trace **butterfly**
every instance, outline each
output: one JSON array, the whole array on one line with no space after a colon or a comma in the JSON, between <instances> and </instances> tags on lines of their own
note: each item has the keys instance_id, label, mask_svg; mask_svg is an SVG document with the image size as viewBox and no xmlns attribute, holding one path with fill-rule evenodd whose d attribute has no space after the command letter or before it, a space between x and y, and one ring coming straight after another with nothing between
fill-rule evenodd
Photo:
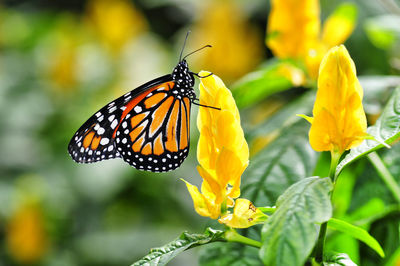
<instances>
[{"instance_id":1,"label":"butterfly","mask_svg":"<svg viewBox=\"0 0 400 266\"><path fill-rule=\"evenodd\" d=\"M81 163L90 163L113 158L121 158L130 165L140 170L155 172L165 172L173 170L179 167L188 155L190 140L190 116L191 104L218 109L220 108L203 105L199 103L193 88L195 75L201 79L210 75L201 77L196 73L191 72L185 59L190 55L204 48L212 46L207 45L188 54L182 58L182 54L188 35L187 35L180 55L179 62L171 73L150 81L129 92L106 105L89 118L78 130L72 138L68 146L68 151L74 161Z\"/></svg>"}]
</instances>

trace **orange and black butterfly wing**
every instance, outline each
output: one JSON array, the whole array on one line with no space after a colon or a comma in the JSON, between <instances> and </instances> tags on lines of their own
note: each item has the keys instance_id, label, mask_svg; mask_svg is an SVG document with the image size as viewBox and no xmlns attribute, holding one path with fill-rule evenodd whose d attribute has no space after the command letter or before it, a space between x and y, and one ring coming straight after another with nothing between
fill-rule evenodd
<instances>
[{"instance_id":1,"label":"orange and black butterfly wing","mask_svg":"<svg viewBox=\"0 0 400 266\"><path fill-rule=\"evenodd\" d=\"M159 85L171 80L171 75L166 75L151 81L122 96L111 102L102 108L92 116L80 127L71 140L68 146L69 153L74 160L79 163L90 163L108 159L122 157L116 148L115 137L116 130L120 126L121 122L128 113L127 109L137 104L149 93Z\"/></svg>"},{"instance_id":2,"label":"orange and black butterfly wing","mask_svg":"<svg viewBox=\"0 0 400 266\"><path fill-rule=\"evenodd\" d=\"M129 105L125 111L129 111L124 117L116 132L115 138L117 151L124 160L137 169L155 172L163 172L173 170L179 167L187 156L189 151L189 125L191 103L189 97L177 96L173 89L175 85L175 81L169 81L156 86L138 101Z\"/></svg>"}]
</instances>

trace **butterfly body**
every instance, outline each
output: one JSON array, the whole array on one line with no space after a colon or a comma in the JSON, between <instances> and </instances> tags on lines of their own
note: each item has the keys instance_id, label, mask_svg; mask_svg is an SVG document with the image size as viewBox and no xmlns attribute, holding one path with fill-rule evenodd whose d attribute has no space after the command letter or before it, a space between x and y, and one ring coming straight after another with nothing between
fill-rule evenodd
<instances>
[{"instance_id":1,"label":"butterfly body","mask_svg":"<svg viewBox=\"0 0 400 266\"><path fill-rule=\"evenodd\" d=\"M194 83L193 73L189 71L187 62L182 59L174 69L172 73L153 80L129 92L106 105L87 120L74 135L69 144L68 149L70 155L77 163L90 163L113 158L121 158L126 162L137 169L155 172L164 172L173 170L180 166L189 153L190 112L191 104L196 97L193 87Z\"/></svg>"}]
</instances>

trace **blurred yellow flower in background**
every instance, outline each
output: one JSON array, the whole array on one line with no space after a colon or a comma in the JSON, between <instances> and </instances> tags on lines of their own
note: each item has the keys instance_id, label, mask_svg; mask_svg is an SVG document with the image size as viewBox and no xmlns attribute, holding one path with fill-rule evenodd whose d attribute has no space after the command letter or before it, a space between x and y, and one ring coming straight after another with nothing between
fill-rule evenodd
<instances>
[{"instance_id":1,"label":"blurred yellow flower in background","mask_svg":"<svg viewBox=\"0 0 400 266\"><path fill-rule=\"evenodd\" d=\"M185 181L188 189L194 202L195 209L200 215L216 219L221 216L230 214L226 208L235 206L234 216L226 217L220 220L221 223L227 223L232 226L248 227L255 223L259 222L262 215L253 208L247 215L247 224L241 220L237 221L237 213L243 213L243 204L249 209L249 202L244 203L239 203L239 207L235 205L234 199L240 197L240 186L241 176L248 164L249 151L240 122L240 116L234 100L231 93L225 86L221 79L214 75L200 80L200 104L221 108L217 110L210 108L200 107L197 121L197 125L200 132L200 136L198 144L197 157L200 164L197 169L203 180L200 193L197 187ZM209 72L201 71L198 75L203 76L209 75Z\"/></svg>"},{"instance_id":2,"label":"blurred yellow flower in background","mask_svg":"<svg viewBox=\"0 0 400 266\"><path fill-rule=\"evenodd\" d=\"M318 89L313 111L313 118L305 117L312 125L309 134L310 143L313 149L317 151L333 151L341 155L346 150L356 147L365 139L367 126L366 117L362 104L363 90L357 78L355 66L345 46L341 45L331 48L323 59L320 66L318 81Z\"/></svg>"},{"instance_id":3,"label":"blurred yellow flower in background","mask_svg":"<svg viewBox=\"0 0 400 266\"><path fill-rule=\"evenodd\" d=\"M64 92L75 90L77 85L78 49L79 46L82 42L82 32L76 28L77 24L75 22L76 18L68 16L64 16L59 18L52 34L52 38L48 40L47 46L48 50L47 56L52 59L47 61L46 62L46 69L45 73L54 86Z\"/></svg>"},{"instance_id":4,"label":"blurred yellow flower in background","mask_svg":"<svg viewBox=\"0 0 400 266\"><path fill-rule=\"evenodd\" d=\"M193 27L194 37L193 43L202 43L212 41L212 43L206 43L213 45L213 48L202 54L197 56L198 59L193 63L198 66L202 66L206 65L211 71L217 73L225 80L229 82L233 82L256 67L260 62L263 55L262 39L261 35L248 21L238 6L233 1L210 1L199 17L200 18Z\"/></svg>"},{"instance_id":5,"label":"blurred yellow flower in background","mask_svg":"<svg viewBox=\"0 0 400 266\"><path fill-rule=\"evenodd\" d=\"M29 264L38 262L45 254L48 248L48 240L44 223L43 215L38 204L32 203L27 203L18 208L11 218L8 222L6 240L8 249L13 258L20 263Z\"/></svg>"},{"instance_id":6,"label":"blurred yellow flower in background","mask_svg":"<svg viewBox=\"0 0 400 266\"><path fill-rule=\"evenodd\" d=\"M118 53L126 43L147 29L147 22L144 17L133 5L131 1L123 0L92 0L88 2L87 13L88 24L92 26L94 30L99 36L103 43L109 48L112 53Z\"/></svg>"},{"instance_id":7,"label":"blurred yellow flower in background","mask_svg":"<svg viewBox=\"0 0 400 266\"><path fill-rule=\"evenodd\" d=\"M76 77L75 73L76 65L76 47L65 41L59 48L58 53L53 59L53 66L50 70L50 79L58 85L63 88L70 89L74 89L75 87Z\"/></svg>"},{"instance_id":8,"label":"blurred yellow flower in background","mask_svg":"<svg viewBox=\"0 0 400 266\"><path fill-rule=\"evenodd\" d=\"M304 56L311 47L313 42L318 38L320 27L320 13L319 0L271 0L271 10L268 21L266 44L272 50L277 57L284 58L300 58Z\"/></svg>"},{"instance_id":9,"label":"blurred yellow flower in background","mask_svg":"<svg viewBox=\"0 0 400 266\"><path fill-rule=\"evenodd\" d=\"M276 56L280 58L292 58L300 60L306 66L308 74L312 79L317 80L319 65L325 53L332 47L343 43L350 35L354 29L357 17L357 9L353 4L345 3L339 6L328 18L324 24L321 33L320 18L320 9L319 0L272 0L272 8L268 19L266 43Z\"/></svg>"}]
</instances>

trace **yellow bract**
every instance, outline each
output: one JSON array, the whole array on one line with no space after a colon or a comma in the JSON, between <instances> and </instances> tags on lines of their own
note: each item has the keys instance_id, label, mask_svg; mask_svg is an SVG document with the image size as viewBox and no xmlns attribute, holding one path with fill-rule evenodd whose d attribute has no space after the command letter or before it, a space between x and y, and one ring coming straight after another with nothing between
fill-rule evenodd
<instances>
[{"instance_id":1,"label":"yellow bract","mask_svg":"<svg viewBox=\"0 0 400 266\"><path fill-rule=\"evenodd\" d=\"M341 45L331 48L322 61L319 69L318 88L317 95L313 110L313 118L306 118L312 125L309 134L310 143L313 149L317 151L334 151L340 153L359 145L366 136L366 130L367 126L366 119L362 104L363 90L357 78L355 66L345 46Z\"/></svg>"},{"instance_id":2,"label":"yellow bract","mask_svg":"<svg viewBox=\"0 0 400 266\"><path fill-rule=\"evenodd\" d=\"M345 41L350 35L353 31L355 27L355 22L357 15L357 11L353 5L348 3L346 3L339 6L334 12L334 13L329 16L325 22L323 27L321 39L324 44L331 47L344 43Z\"/></svg>"},{"instance_id":3,"label":"yellow bract","mask_svg":"<svg viewBox=\"0 0 400 266\"><path fill-rule=\"evenodd\" d=\"M204 107L200 107L197 121L197 125L200 132L200 136L198 144L197 157L200 164L197 169L203 180L200 193L197 187L192 185L185 181L194 203L195 209L198 214L214 219L218 219L222 215L228 214L227 208L235 205L234 199L240 196L240 186L241 176L248 164L249 152L248 146L242 129L240 125L240 116L234 100L230 92L225 86L221 79L214 75L200 79L200 103L204 105L220 108L220 110ZM259 212L256 212L257 217L245 216L252 219L248 220L247 226L242 220L239 227L248 227L255 223L254 220L259 222ZM220 222L230 221L233 219L232 226L237 225L237 217L233 218L223 218ZM200 71L199 76L207 76L210 72Z\"/></svg>"},{"instance_id":4,"label":"yellow bract","mask_svg":"<svg viewBox=\"0 0 400 266\"><path fill-rule=\"evenodd\" d=\"M320 22L319 18L320 14L319 0L272 0L271 3L272 8L268 19L267 38L267 46L273 51L276 56L283 58L300 58L305 56L313 43L318 37L320 29Z\"/></svg>"},{"instance_id":5,"label":"yellow bract","mask_svg":"<svg viewBox=\"0 0 400 266\"><path fill-rule=\"evenodd\" d=\"M220 223L223 223L230 227L235 228L246 228L253 225L264 222L268 217L268 216L258 209L247 199L240 198L235 200L235 206L232 214L227 214L221 217L219 220Z\"/></svg>"},{"instance_id":6,"label":"yellow bract","mask_svg":"<svg viewBox=\"0 0 400 266\"><path fill-rule=\"evenodd\" d=\"M250 24L243 11L238 7L234 1L206 1L207 3L201 13L196 15L200 18L195 24L193 29L193 35L190 42L197 45L207 40L205 44L212 44L213 48L199 54L193 59L195 65L202 66L206 65L216 73L217 73L226 81L231 82L236 80L253 69L259 64L263 49L262 44L262 38L260 32ZM192 50L199 48L196 46L191 48Z\"/></svg>"},{"instance_id":7,"label":"yellow bract","mask_svg":"<svg viewBox=\"0 0 400 266\"><path fill-rule=\"evenodd\" d=\"M309 76L313 79L317 79L319 65L324 54L333 46L343 43L350 35L354 29L357 13L355 6L350 4L343 4L337 8L333 14L326 20L321 33L320 18L320 11L319 0L272 0L272 9L268 20L267 37L266 42L277 57L284 58L293 58L301 60L307 68Z\"/></svg>"},{"instance_id":8,"label":"yellow bract","mask_svg":"<svg viewBox=\"0 0 400 266\"><path fill-rule=\"evenodd\" d=\"M90 0L88 7L88 20L101 39L110 50L115 53L120 51L120 50L127 42L141 33L147 28L147 23L142 14L134 8L131 1L123 0Z\"/></svg>"}]
</instances>

